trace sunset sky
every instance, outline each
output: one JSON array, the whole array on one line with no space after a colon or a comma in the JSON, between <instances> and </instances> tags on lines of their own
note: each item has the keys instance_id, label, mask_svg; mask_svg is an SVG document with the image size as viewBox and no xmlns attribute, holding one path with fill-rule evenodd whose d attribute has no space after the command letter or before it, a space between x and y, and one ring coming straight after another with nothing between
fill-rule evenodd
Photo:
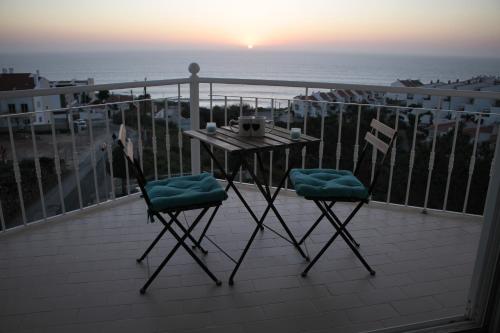
<instances>
[{"instance_id":1,"label":"sunset sky","mask_svg":"<svg viewBox=\"0 0 500 333\"><path fill-rule=\"evenodd\" d=\"M254 46L252 52L260 50L345 51L364 52L471 55L493 56L500 57L500 0L364 0L339 1L333 0L255 0L251 1L217 0L208 1L198 0L167 1L153 0L135 1L131 0L87 1L59 0L0 0L0 52L39 51L50 51L172 49L247 49L249 45Z\"/></svg>"}]
</instances>

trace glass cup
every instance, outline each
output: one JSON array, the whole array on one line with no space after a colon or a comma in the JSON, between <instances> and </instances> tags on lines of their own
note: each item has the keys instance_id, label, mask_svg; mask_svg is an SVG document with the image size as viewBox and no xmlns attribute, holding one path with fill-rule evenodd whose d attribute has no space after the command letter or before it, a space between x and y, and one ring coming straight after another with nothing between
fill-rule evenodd
<instances>
[{"instance_id":1,"label":"glass cup","mask_svg":"<svg viewBox=\"0 0 500 333\"><path fill-rule=\"evenodd\" d=\"M290 132L290 136L292 140L296 140L300 139L301 133L301 128L291 128Z\"/></svg>"},{"instance_id":2,"label":"glass cup","mask_svg":"<svg viewBox=\"0 0 500 333\"><path fill-rule=\"evenodd\" d=\"M206 127L207 134L214 134L216 133L216 129L217 127L215 122L207 122Z\"/></svg>"}]
</instances>

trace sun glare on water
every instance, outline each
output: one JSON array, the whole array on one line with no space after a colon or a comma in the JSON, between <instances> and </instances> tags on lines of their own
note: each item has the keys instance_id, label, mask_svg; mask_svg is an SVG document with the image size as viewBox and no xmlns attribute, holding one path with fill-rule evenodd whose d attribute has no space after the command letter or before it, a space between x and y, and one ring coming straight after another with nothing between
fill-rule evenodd
<instances>
[{"instance_id":1,"label":"sun glare on water","mask_svg":"<svg viewBox=\"0 0 500 333\"><path fill-rule=\"evenodd\" d=\"M252 44L248 44L250 45L247 45L248 50L249 49L253 49L253 45Z\"/></svg>"}]
</instances>

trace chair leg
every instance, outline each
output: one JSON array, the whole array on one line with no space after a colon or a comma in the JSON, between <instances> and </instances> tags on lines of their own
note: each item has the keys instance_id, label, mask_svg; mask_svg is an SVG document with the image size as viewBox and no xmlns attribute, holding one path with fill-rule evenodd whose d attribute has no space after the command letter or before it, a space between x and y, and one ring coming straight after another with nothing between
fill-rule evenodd
<instances>
[{"instance_id":1,"label":"chair leg","mask_svg":"<svg viewBox=\"0 0 500 333\"><path fill-rule=\"evenodd\" d=\"M194 246L195 247L200 249L204 254L208 254L208 251L204 249L192 235L188 233L187 237L193 242ZM179 212L173 215L174 216L173 222L180 228L182 232L186 233L187 232L186 228L182 224L177 218ZM209 208L205 208L198 216L197 219L201 219L204 215L208 209ZM163 224L165 225L166 223L165 219L159 214L158 213L158 217ZM172 213L167 213L171 216L172 216Z\"/></svg>"},{"instance_id":2,"label":"chair leg","mask_svg":"<svg viewBox=\"0 0 500 333\"><path fill-rule=\"evenodd\" d=\"M146 250L140 258L139 258L135 260L139 263L142 262L154 247L157 243L162 237L168 229L165 225L163 229L160 233L153 241ZM168 223L170 224L174 222L171 219ZM177 217L178 216L180 212L177 212L175 216Z\"/></svg>"},{"instance_id":3,"label":"chair leg","mask_svg":"<svg viewBox=\"0 0 500 333\"><path fill-rule=\"evenodd\" d=\"M201 246L201 243L212 222L212 221L216 214L220 206L220 205L216 207L215 207L207 223L200 236L198 240L198 245ZM192 248L196 248L198 246L194 245L193 244Z\"/></svg>"},{"instance_id":4,"label":"chair leg","mask_svg":"<svg viewBox=\"0 0 500 333\"><path fill-rule=\"evenodd\" d=\"M321 222L325 215L322 213L318 219L315 222L301 239L299 242L299 245L303 243L309 236L314 230L320 222ZM335 203L335 202L331 202L329 205L330 209Z\"/></svg>"},{"instance_id":5,"label":"chair leg","mask_svg":"<svg viewBox=\"0 0 500 333\"><path fill-rule=\"evenodd\" d=\"M339 218L335 215L331 209L332 205L328 205L326 202L322 202L325 207L326 212L330 214L337 225L339 228L342 224L342 223ZM349 231L348 231L346 227L343 231L343 232L356 247L360 247L360 245L354 238ZM329 220L330 222L332 221L330 220Z\"/></svg>"},{"instance_id":6,"label":"chair leg","mask_svg":"<svg viewBox=\"0 0 500 333\"><path fill-rule=\"evenodd\" d=\"M170 224L165 225L177 241L177 243L174 247L168 254L155 271L140 290L140 294L144 294L149 285L155 280L157 276L181 245L190 255L218 286L221 285L221 281L216 278L216 277L208 268L185 243L185 239L188 238L189 233L191 232L201 219L201 218L208 209L209 208L205 208L186 231L186 233L181 237L177 234ZM176 216L172 213L168 213L172 220L177 220Z\"/></svg>"},{"instance_id":7,"label":"chair leg","mask_svg":"<svg viewBox=\"0 0 500 333\"><path fill-rule=\"evenodd\" d=\"M340 235L369 272L371 275L375 275L375 272L361 255L356 247L355 247L344 233L344 231L347 225L363 204L363 202L360 202L347 218L344 223L339 226L334 222L330 214L335 215L331 210L329 215L325 209L318 201L314 201L318 207L330 221L337 231L336 232L313 259L302 273L301 276L305 277L310 269L311 269L318 260L331 245L336 238Z\"/></svg>"}]
</instances>

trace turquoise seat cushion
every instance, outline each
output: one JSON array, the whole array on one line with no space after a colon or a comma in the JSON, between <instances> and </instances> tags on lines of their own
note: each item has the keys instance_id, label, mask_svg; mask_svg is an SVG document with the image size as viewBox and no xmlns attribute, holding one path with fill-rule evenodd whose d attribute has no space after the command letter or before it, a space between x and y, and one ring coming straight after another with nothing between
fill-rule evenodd
<instances>
[{"instance_id":1,"label":"turquoise seat cushion","mask_svg":"<svg viewBox=\"0 0 500 333\"><path fill-rule=\"evenodd\" d=\"M290 178L298 195L308 198L337 198L357 200L366 200L368 197L368 190L351 172L346 170L324 169L292 169L290 173Z\"/></svg>"},{"instance_id":2,"label":"turquoise seat cushion","mask_svg":"<svg viewBox=\"0 0 500 333\"><path fill-rule=\"evenodd\" d=\"M227 194L216 179L210 173L202 173L198 175L175 177L161 180L148 182L145 187L147 193L151 202L152 210L160 211L215 202L220 202L227 199Z\"/></svg>"}]
</instances>

